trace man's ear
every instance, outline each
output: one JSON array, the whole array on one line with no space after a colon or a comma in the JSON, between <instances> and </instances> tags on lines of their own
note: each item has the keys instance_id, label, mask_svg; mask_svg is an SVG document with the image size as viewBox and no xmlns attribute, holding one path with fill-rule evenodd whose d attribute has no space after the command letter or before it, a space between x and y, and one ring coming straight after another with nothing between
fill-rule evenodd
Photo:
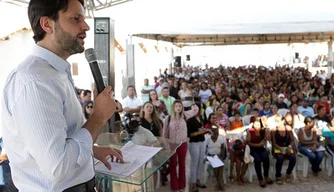
<instances>
[{"instance_id":1,"label":"man's ear","mask_svg":"<svg viewBox=\"0 0 334 192\"><path fill-rule=\"evenodd\" d=\"M50 17L43 16L45 17L41 17L40 22L41 27L45 32L49 34L53 33L53 29L54 21L49 18Z\"/></svg>"}]
</instances>

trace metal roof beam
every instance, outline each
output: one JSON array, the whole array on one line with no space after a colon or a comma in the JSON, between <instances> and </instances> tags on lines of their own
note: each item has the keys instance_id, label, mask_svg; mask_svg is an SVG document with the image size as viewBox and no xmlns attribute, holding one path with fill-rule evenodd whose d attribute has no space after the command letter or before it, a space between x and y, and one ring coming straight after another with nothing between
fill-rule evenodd
<instances>
[{"instance_id":1,"label":"metal roof beam","mask_svg":"<svg viewBox=\"0 0 334 192\"><path fill-rule=\"evenodd\" d=\"M289 34L257 34L251 35L253 34L243 35L169 35L163 36L165 35L151 34L139 34L134 36L150 39L159 40L171 42L178 46L186 46L197 45L195 46L202 45L230 45L253 44L268 44L291 43L299 43L322 42L331 40L334 36L334 32L328 32L324 33L311 33Z\"/></svg>"}]
</instances>

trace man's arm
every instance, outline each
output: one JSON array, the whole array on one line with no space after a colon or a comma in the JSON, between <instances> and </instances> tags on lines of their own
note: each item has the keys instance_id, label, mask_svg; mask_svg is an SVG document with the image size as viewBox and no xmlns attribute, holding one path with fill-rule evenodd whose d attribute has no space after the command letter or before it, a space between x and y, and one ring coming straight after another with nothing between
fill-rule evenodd
<instances>
[{"instance_id":1,"label":"man's arm","mask_svg":"<svg viewBox=\"0 0 334 192\"><path fill-rule=\"evenodd\" d=\"M49 81L38 81L27 83L20 94L9 108L26 148L35 160L44 176L56 183L60 183L69 179L67 176L71 176L73 172L76 172L86 165L92 158L93 138L97 136L100 129L107 117L101 113L100 109L86 124L87 129L80 129L68 136L66 120L63 113L65 108L64 99L66 95L63 89L55 82ZM78 114L73 114L74 118ZM101 105L100 101L97 106ZM98 114L103 116L97 117Z\"/></svg>"}]
</instances>

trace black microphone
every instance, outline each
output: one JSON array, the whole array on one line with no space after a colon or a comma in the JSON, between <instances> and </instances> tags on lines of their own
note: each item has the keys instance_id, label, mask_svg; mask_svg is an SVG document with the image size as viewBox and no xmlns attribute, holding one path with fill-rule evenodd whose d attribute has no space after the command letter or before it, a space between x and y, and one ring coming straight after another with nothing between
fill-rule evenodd
<instances>
[{"instance_id":1,"label":"black microphone","mask_svg":"<svg viewBox=\"0 0 334 192\"><path fill-rule=\"evenodd\" d=\"M98 93L99 94L105 89L105 85L103 79L102 74L100 70L99 66L97 62L97 59L96 54L93 48L88 48L90 49L86 49L85 54L85 56L90 66L90 67L94 80L95 81Z\"/></svg>"}]
</instances>

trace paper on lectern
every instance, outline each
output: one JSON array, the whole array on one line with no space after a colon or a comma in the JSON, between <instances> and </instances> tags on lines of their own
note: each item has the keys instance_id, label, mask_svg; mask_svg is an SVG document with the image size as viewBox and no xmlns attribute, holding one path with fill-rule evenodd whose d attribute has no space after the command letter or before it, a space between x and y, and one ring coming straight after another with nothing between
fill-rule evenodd
<instances>
[{"instance_id":1,"label":"paper on lectern","mask_svg":"<svg viewBox=\"0 0 334 192\"><path fill-rule=\"evenodd\" d=\"M98 172L109 175L122 178L128 177L134 173L142 166L147 162L163 148L159 147L152 147L137 145L130 141L128 143L121 148L121 151L123 156L124 164L109 161L112 168L111 170L108 170L103 163L100 162L96 164L95 169L96 172Z\"/></svg>"}]
</instances>

